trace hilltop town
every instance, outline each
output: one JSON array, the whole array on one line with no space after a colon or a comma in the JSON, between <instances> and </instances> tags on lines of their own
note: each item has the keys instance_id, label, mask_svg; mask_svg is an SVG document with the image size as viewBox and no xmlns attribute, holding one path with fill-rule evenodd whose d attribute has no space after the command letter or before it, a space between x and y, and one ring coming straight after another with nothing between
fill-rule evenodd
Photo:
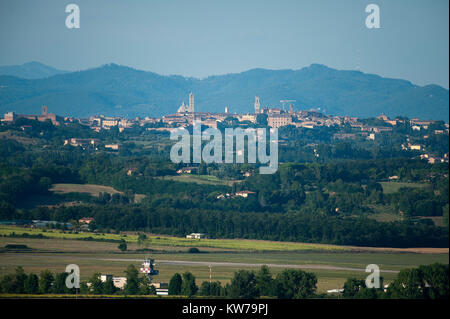
<instances>
[{"instance_id":1,"label":"hilltop town","mask_svg":"<svg viewBox=\"0 0 450 319\"><path fill-rule=\"evenodd\" d=\"M404 138L398 146L404 151L414 151L417 155L431 163L449 162L449 152L438 152L429 145L436 135L449 136L449 124L441 121L399 117L392 119L383 114L374 119L361 119L356 117L327 115L317 110L294 110L293 100L281 100L282 107L262 107L260 97L256 96L254 104L254 113L234 113L226 106L223 113L195 112L195 100L194 93L189 93L189 104L182 103L176 113L165 115L159 118L151 117L129 119L122 117L112 117L103 115L93 116L86 118L63 117L49 112L47 106L42 106L42 114L38 115L17 114L13 112L6 113L1 121L6 124L13 123L19 119L37 120L42 122L49 121L55 126L66 125L76 123L88 127L96 132L107 131L113 129L117 129L119 133L134 127L141 127L148 131L160 132L169 131L176 127L185 128L193 125L193 121L200 121L203 126L214 128L223 127L242 127L265 126L274 128L291 127L311 130L325 128L333 128L333 139L337 141L349 141L360 139L371 141L382 138L383 134L399 131L399 127L403 128L407 127L412 134L402 134ZM101 146L107 149L117 151L121 147L120 143L105 143L97 138L86 139L75 136L65 139L64 145L79 146L84 148ZM30 125L21 125L22 130L30 129Z\"/></svg>"}]
</instances>

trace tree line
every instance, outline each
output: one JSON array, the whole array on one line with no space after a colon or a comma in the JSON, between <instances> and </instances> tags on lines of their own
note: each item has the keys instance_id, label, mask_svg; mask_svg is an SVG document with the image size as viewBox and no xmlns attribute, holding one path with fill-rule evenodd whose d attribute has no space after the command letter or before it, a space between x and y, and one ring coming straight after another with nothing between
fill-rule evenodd
<instances>
[{"instance_id":1,"label":"tree line","mask_svg":"<svg viewBox=\"0 0 450 319\"><path fill-rule=\"evenodd\" d=\"M182 274L176 273L171 277L168 287L168 295L183 296L189 298L196 296L241 299L254 299L262 296L281 299L327 298L333 296L317 293L317 278L314 273L293 269L286 269L274 276L268 267L264 265L257 271L239 270L235 272L230 282L224 285L219 281L203 281L201 285L197 286L195 276L188 271ZM64 272L54 274L48 270L43 270L39 276L32 273L26 274L22 267L17 267L15 273L4 275L0 280L0 292L10 294L77 294L112 295L116 294L127 295L156 295L156 289L145 276L139 276L139 272L134 265L129 265L125 272L126 276L126 283L123 289L116 288L111 277L102 282L99 273L95 273L86 281L81 283L79 292L74 288L68 289L65 282L68 274ZM384 287L382 277L380 287L376 288L368 288L364 280L349 278L344 284L342 297L352 299L449 299L449 266L436 263L429 265L422 265L416 268L405 269L401 270L393 282Z\"/></svg>"}]
</instances>

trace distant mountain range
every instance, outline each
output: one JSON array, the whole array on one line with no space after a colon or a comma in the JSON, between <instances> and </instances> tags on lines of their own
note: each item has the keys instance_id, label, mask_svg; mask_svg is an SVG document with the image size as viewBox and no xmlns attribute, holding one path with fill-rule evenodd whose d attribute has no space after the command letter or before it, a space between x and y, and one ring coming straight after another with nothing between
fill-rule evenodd
<instances>
[{"instance_id":1,"label":"distant mountain range","mask_svg":"<svg viewBox=\"0 0 450 319\"><path fill-rule=\"evenodd\" d=\"M29 62L21 65L7 66L0 66L0 75L8 75L26 79L39 79L49 77L54 75L59 74L67 73L67 71L59 70L49 66L43 64L38 62Z\"/></svg>"},{"instance_id":2,"label":"distant mountain range","mask_svg":"<svg viewBox=\"0 0 450 319\"><path fill-rule=\"evenodd\" d=\"M391 117L402 116L449 121L449 91L437 85L417 86L406 80L391 79L355 71L338 70L317 64L297 70L278 70L254 69L240 73L215 76L211 76L204 79L188 78L181 76L164 76L110 63L97 68L74 72L60 71L44 65L34 62L15 67L0 67L0 89L0 112L14 111L18 113L39 114L42 105L48 105L49 111L66 116L87 117L91 115L100 114L115 116L159 116L175 112L183 101L188 102L188 94L192 91L195 95L195 111L223 112L226 105L232 113L253 112L254 95L260 96L262 106L280 107L280 100L295 100L294 110L319 109L327 114L356 116L364 118L377 116L383 113Z\"/></svg>"}]
</instances>

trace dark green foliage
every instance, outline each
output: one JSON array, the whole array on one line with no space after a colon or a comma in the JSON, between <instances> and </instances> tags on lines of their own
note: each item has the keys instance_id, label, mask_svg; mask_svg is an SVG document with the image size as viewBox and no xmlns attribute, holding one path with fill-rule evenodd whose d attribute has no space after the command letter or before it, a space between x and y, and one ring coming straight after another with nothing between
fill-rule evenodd
<instances>
[{"instance_id":1,"label":"dark green foliage","mask_svg":"<svg viewBox=\"0 0 450 319\"><path fill-rule=\"evenodd\" d=\"M15 277L13 274L7 274L2 277L0 281L0 291L3 293L11 293L11 294L16 292L16 288Z\"/></svg>"},{"instance_id":2,"label":"dark green foliage","mask_svg":"<svg viewBox=\"0 0 450 319\"><path fill-rule=\"evenodd\" d=\"M38 294L39 292L39 279L37 275L32 273L30 273L27 277L24 287L25 293L30 294Z\"/></svg>"},{"instance_id":3,"label":"dark green foliage","mask_svg":"<svg viewBox=\"0 0 450 319\"><path fill-rule=\"evenodd\" d=\"M55 276L53 287L52 286L53 293L58 294L63 294L71 292L71 290L67 288L66 283L66 279L68 275L68 273L64 272L60 273L57 273Z\"/></svg>"},{"instance_id":4,"label":"dark green foliage","mask_svg":"<svg viewBox=\"0 0 450 319\"><path fill-rule=\"evenodd\" d=\"M407 269L401 270L396 279L388 288L387 295L392 298L403 299L448 299L449 295L449 266L440 264L431 264L433 265L421 266L419 268Z\"/></svg>"},{"instance_id":5,"label":"dark green foliage","mask_svg":"<svg viewBox=\"0 0 450 319\"><path fill-rule=\"evenodd\" d=\"M101 280L100 275L100 273L95 273L90 277L89 282L90 284L89 288L91 293L96 294L100 294L104 293L104 284Z\"/></svg>"},{"instance_id":6,"label":"dark green foliage","mask_svg":"<svg viewBox=\"0 0 450 319\"><path fill-rule=\"evenodd\" d=\"M276 283L272 276L268 267L264 265L261 268L256 274L256 288L258 289L259 295L264 296L276 296Z\"/></svg>"},{"instance_id":7,"label":"dark green foliage","mask_svg":"<svg viewBox=\"0 0 450 319\"><path fill-rule=\"evenodd\" d=\"M126 241L122 239L118 246L118 250L119 249L122 251L126 251L127 249L127 245Z\"/></svg>"},{"instance_id":8,"label":"dark green foliage","mask_svg":"<svg viewBox=\"0 0 450 319\"><path fill-rule=\"evenodd\" d=\"M148 278L145 276L140 278L139 279L139 294L142 295L147 295L152 294L153 290L154 286L150 286L150 282ZM156 293L156 290L155 291Z\"/></svg>"},{"instance_id":9,"label":"dark green foliage","mask_svg":"<svg viewBox=\"0 0 450 319\"><path fill-rule=\"evenodd\" d=\"M118 287L117 289L114 285L114 283L111 277L108 277L104 283L103 284L103 292L101 293L109 295L114 294L118 291Z\"/></svg>"},{"instance_id":10,"label":"dark green foliage","mask_svg":"<svg viewBox=\"0 0 450 319\"><path fill-rule=\"evenodd\" d=\"M138 271L134 265L129 265L126 271L126 275L127 281L124 289L126 294L133 295L139 294L140 290L140 281L138 275Z\"/></svg>"},{"instance_id":11,"label":"dark green foliage","mask_svg":"<svg viewBox=\"0 0 450 319\"><path fill-rule=\"evenodd\" d=\"M212 282L204 281L201 285L199 292L200 296L223 296L224 291L221 285L220 281L216 281Z\"/></svg>"},{"instance_id":12,"label":"dark green foliage","mask_svg":"<svg viewBox=\"0 0 450 319\"><path fill-rule=\"evenodd\" d=\"M409 154L402 151L380 150L377 145L366 145L366 140L353 143L333 141L332 137L336 128L321 128L309 131L289 126L280 130L280 134L287 142L286 151L295 163L283 163L274 175L259 175L257 165L249 164L218 165L202 163L200 167L201 173L240 180L232 186L175 182L161 177L175 174L181 166L169 162L170 142L163 133L149 133L143 128L134 128L120 133L112 131L97 133L80 125L71 124L58 127L32 120L33 130L24 132L16 124L0 126L37 140L48 147L24 145L8 139L0 139L0 157L0 220L53 220L66 223L89 215L95 218L89 229L148 232L184 236L192 232L206 233L211 238L242 238L325 243L347 245L405 247L448 247L448 229L434 226L431 221L417 218L423 216L448 216L448 164L444 163L431 165L422 160L403 158ZM143 147L137 143L130 145L131 155L112 154L99 151L61 147L66 136L88 136L125 143L143 138L151 145ZM59 197L49 192L50 184L59 183L88 183L112 186L123 193L115 196L104 193L98 197L66 195ZM35 196L63 200L80 200L84 205L69 207L20 207ZM406 188L392 194L386 194L379 183L394 175L398 176L400 181L430 185L419 189ZM399 215L396 222L381 223L369 218L379 207ZM217 199L218 195L242 190L256 191L256 196ZM306 143L314 144L319 158L299 159L298 152L313 152L313 148ZM395 128L394 135L405 134L414 134L407 125ZM145 199L139 204L134 203L135 194L145 194ZM251 172L253 176L243 179L242 172ZM138 242L141 247L146 240L140 236ZM280 150L280 158L284 156L283 146ZM125 251L123 241L119 248ZM388 145L384 140L379 146Z\"/></svg>"},{"instance_id":13,"label":"dark green foliage","mask_svg":"<svg viewBox=\"0 0 450 319\"><path fill-rule=\"evenodd\" d=\"M197 293L198 289L195 282L195 276L194 276L189 272L185 272L182 276L181 294L186 296L191 297Z\"/></svg>"},{"instance_id":14,"label":"dark green foliage","mask_svg":"<svg viewBox=\"0 0 450 319\"><path fill-rule=\"evenodd\" d=\"M314 295L316 290L317 279L315 275L312 273L305 272L301 270L295 270L287 269L277 275L276 279L277 291L277 297L281 299L302 299L310 297Z\"/></svg>"},{"instance_id":15,"label":"dark green foliage","mask_svg":"<svg viewBox=\"0 0 450 319\"><path fill-rule=\"evenodd\" d=\"M229 295L233 298L253 299L259 297L259 292L257 286L256 276L255 276L254 272L245 270L240 270L235 273L233 279L232 277L229 293Z\"/></svg>"},{"instance_id":16,"label":"dark green foliage","mask_svg":"<svg viewBox=\"0 0 450 319\"><path fill-rule=\"evenodd\" d=\"M354 278L350 278L344 283L344 287L343 296L347 298L352 298L356 296L360 291L362 289L366 287L365 282L364 280L359 280Z\"/></svg>"},{"instance_id":17,"label":"dark green foliage","mask_svg":"<svg viewBox=\"0 0 450 319\"><path fill-rule=\"evenodd\" d=\"M256 274L252 271L240 270L234 274L231 284L226 284L223 288L219 281L211 282L203 281L198 294L206 297L211 296L251 299L261 296L274 296L285 299L301 299L321 296L316 294L317 279L315 275L301 270L285 269L273 279L268 268L264 265ZM397 277L389 286L385 293L382 278L380 278L380 288L366 288L364 280L350 278L344 283L343 298L372 299L384 298L405 299L448 299L449 293L449 265L437 264L423 265L417 268L401 270ZM42 271L39 278L33 273L26 275L22 268L18 266L14 274L7 274L0 278L0 292L13 294L60 293L75 293L65 287L65 279L68 273L57 273L54 280L52 273L47 270ZM155 287L150 285L147 277L139 278L137 269L131 264L126 270L127 278L127 283L124 290L124 294L140 294L145 295L156 294ZM169 283L169 295L184 295L190 298L197 293L198 288L195 283L195 278L191 273L187 272L182 275L175 274ZM80 283L80 293L85 294L114 294L119 290L114 287L112 279L108 278L105 283L101 282L99 273L91 275L89 289L86 282Z\"/></svg>"},{"instance_id":18,"label":"dark green foliage","mask_svg":"<svg viewBox=\"0 0 450 319\"><path fill-rule=\"evenodd\" d=\"M40 273L39 280L39 289L40 293L45 294L51 293L52 289L52 286L54 282L54 278L52 273L48 270L44 270Z\"/></svg>"},{"instance_id":19,"label":"dark green foliage","mask_svg":"<svg viewBox=\"0 0 450 319\"><path fill-rule=\"evenodd\" d=\"M18 266L15 270L14 274L4 276L0 281L0 291L5 292L3 293L21 294L26 292L25 287L27 279L27 276L24 271L22 267Z\"/></svg>"},{"instance_id":20,"label":"dark green foliage","mask_svg":"<svg viewBox=\"0 0 450 319\"><path fill-rule=\"evenodd\" d=\"M448 299L449 295L449 264L445 265L436 263L435 264L424 266L420 266L419 269L423 276L423 280L426 284L426 294L428 298L433 299Z\"/></svg>"},{"instance_id":21,"label":"dark green foliage","mask_svg":"<svg viewBox=\"0 0 450 319\"><path fill-rule=\"evenodd\" d=\"M18 244L7 244L6 246L5 244L5 249L12 250L27 250L31 249L26 245Z\"/></svg>"},{"instance_id":22,"label":"dark green foliage","mask_svg":"<svg viewBox=\"0 0 450 319\"><path fill-rule=\"evenodd\" d=\"M182 284L183 281L181 275L177 273L175 273L172 277L169 283L168 291L169 295L179 295L181 294Z\"/></svg>"}]
</instances>

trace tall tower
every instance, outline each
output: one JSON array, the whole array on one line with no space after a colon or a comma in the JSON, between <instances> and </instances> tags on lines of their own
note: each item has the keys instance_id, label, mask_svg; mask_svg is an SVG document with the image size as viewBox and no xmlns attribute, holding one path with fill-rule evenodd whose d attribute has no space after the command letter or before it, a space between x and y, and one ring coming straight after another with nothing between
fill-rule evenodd
<instances>
[{"instance_id":1,"label":"tall tower","mask_svg":"<svg viewBox=\"0 0 450 319\"><path fill-rule=\"evenodd\" d=\"M191 92L189 95L189 111L193 113L194 113L194 94Z\"/></svg>"},{"instance_id":2,"label":"tall tower","mask_svg":"<svg viewBox=\"0 0 450 319\"><path fill-rule=\"evenodd\" d=\"M47 107L48 106L44 105L42 107L42 115L47 115Z\"/></svg>"},{"instance_id":3,"label":"tall tower","mask_svg":"<svg viewBox=\"0 0 450 319\"><path fill-rule=\"evenodd\" d=\"M255 113L258 114L260 113L260 103L259 96L255 96L255 104L254 102Z\"/></svg>"}]
</instances>

